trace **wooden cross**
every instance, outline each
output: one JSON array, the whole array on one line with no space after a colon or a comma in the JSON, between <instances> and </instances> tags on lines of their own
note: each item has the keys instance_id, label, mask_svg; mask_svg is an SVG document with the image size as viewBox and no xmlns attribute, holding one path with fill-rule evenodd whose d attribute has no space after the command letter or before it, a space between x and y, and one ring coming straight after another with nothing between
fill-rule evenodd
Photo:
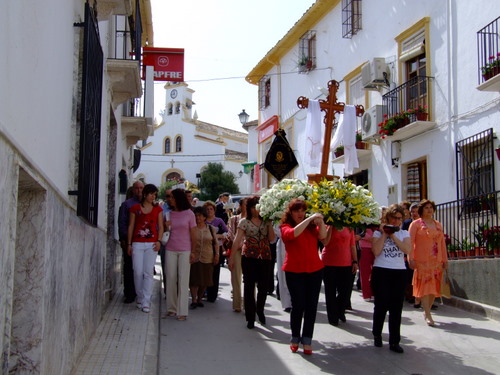
<instances>
[{"instance_id":1,"label":"wooden cross","mask_svg":"<svg viewBox=\"0 0 500 375\"><path fill-rule=\"evenodd\" d=\"M335 113L343 113L346 104L337 101L337 92L340 84L334 80L328 81L328 91L329 93L325 100L321 99L319 101L321 111L324 111L326 114L324 118L325 130L325 136L323 148L320 174L308 174L308 181L311 183L321 181L324 177L330 180L334 177L327 175L332 134L333 127L335 119ZM309 99L305 97L301 96L297 100L298 107L302 109L307 108L309 103ZM356 116L361 117L364 113L364 107L361 105L356 105Z\"/></svg>"}]
</instances>

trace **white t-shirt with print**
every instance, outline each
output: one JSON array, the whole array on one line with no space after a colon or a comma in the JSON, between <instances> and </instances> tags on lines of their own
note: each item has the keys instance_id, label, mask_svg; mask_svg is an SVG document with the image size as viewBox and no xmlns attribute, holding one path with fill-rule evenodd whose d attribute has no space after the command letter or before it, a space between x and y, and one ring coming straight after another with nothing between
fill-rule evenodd
<instances>
[{"instance_id":1,"label":"white t-shirt with print","mask_svg":"<svg viewBox=\"0 0 500 375\"><path fill-rule=\"evenodd\" d=\"M392 269L406 269L404 261L404 254L390 237L387 237L384 243L382 252L376 257L373 266L378 267ZM406 230L400 230L397 232L395 232L395 236L401 241L409 237L409 232ZM375 231L373 234L373 238L380 238L383 234L379 231Z\"/></svg>"}]
</instances>

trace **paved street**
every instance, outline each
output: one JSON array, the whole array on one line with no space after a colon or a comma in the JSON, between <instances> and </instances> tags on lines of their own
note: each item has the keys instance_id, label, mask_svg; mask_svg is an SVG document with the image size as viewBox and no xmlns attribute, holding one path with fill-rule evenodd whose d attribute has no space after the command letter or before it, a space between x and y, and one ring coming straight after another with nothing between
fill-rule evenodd
<instances>
[{"instance_id":1,"label":"paved street","mask_svg":"<svg viewBox=\"0 0 500 375\"><path fill-rule=\"evenodd\" d=\"M218 300L215 304L205 303L205 307L191 311L187 322L179 322L171 318L161 319L160 374L240 374L334 374L500 374L500 323L449 306L441 305L434 315L437 326L433 328L425 324L422 310L405 303L402 329L404 354L397 354L389 351L387 324L384 328L384 348L373 347L371 324L373 304L365 302L358 291L353 291L352 300L354 311L347 313L347 323L340 322L338 327L330 326L327 322L323 295L321 295L313 345L314 352L313 356L305 356L300 352L293 354L289 348L289 315L282 311L280 303L275 297L268 297L266 307L267 323L265 327L256 322L256 329L247 330L244 315L232 312L231 307L230 281L228 268L221 269L221 292Z\"/></svg>"},{"instance_id":2,"label":"paved street","mask_svg":"<svg viewBox=\"0 0 500 375\"><path fill-rule=\"evenodd\" d=\"M406 303L403 313L402 343L406 353L398 354L389 351L387 325L383 329L384 348L374 348L371 333L372 304L363 301L358 291L353 291L352 302L354 310L347 313L347 323L340 322L338 328L327 324L323 294L321 295L313 345L313 356L305 356L300 352L291 354L288 344L289 337L288 314L281 309L280 302L273 296L268 297L266 308L267 323L265 327L256 322L255 330L247 329L243 313L232 313L229 274L228 268L221 269L221 290L217 303L205 303L205 307L191 310L187 321L181 322L171 318L161 319L165 312L165 299L159 298L160 280L158 275L155 286L157 295L151 314L144 314L132 306L121 303L121 296L117 296L108 309L87 351L82 357L73 374L159 374L163 375L230 374L244 375L249 374L390 374L500 374L500 322L443 304L433 315L437 325L434 329L425 324L422 311ZM160 270L159 259L156 268Z\"/></svg>"}]
</instances>

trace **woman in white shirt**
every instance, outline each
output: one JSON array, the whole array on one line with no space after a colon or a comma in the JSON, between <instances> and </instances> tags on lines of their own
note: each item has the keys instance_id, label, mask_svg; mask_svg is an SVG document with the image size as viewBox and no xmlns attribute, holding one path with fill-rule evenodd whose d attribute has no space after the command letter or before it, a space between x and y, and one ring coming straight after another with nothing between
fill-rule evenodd
<instances>
[{"instance_id":1,"label":"woman in white shirt","mask_svg":"<svg viewBox=\"0 0 500 375\"><path fill-rule=\"evenodd\" d=\"M382 348L382 330L387 312L389 312L389 338L390 350L399 353L404 353L403 348L399 345L400 337L401 318L407 280L404 259L404 254L409 254L411 250L411 243L408 231L400 229L404 215L404 210L402 206L395 204L389 206L385 214L385 221L388 225L381 226L380 230L374 232L372 250L375 256L371 279L372 288L375 297L372 332L374 336L374 345Z\"/></svg>"}]
</instances>

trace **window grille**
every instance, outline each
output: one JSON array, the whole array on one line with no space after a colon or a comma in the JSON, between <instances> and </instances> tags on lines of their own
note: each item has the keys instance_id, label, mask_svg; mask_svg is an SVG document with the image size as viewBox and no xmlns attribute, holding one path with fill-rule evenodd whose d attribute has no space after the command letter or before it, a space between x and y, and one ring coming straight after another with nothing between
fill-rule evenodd
<instances>
[{"instance_id":1,"label":"window grille","mask_svg":"<svg viewBox=\"0 0 500 375\"><path fill-rule=\"evenodd\" d=\"M306 73L316 68L316 30L309 30L300 38L299 45L299 58L298 65L299 73Z\"/></svg>"},{"instance_id":2,"label":"window grille","mask_svg":"<svg viewBox=\"0 0 500 375\"><path fill-rule=\"evenodd\" d=\"M358 33L362 28L361 0L342 0L342 34L343 38L352 38L352 36Z\"/></svg>"},{"instance_id":3,"label":"window grille","mask_svg":"<svg viewBox=\"0 0 500 375\"><path fill-rule=\"evenodd\" d=\"M98 212L100 148L101 118L102 85L103 75L103 53L100 43L98 25L94 11L86 2L85 7L85 13L83 49L82 98L80 121L80 146L79 157L77 215L82 217L93 225L97 225Z\"/></svg>"},{"instance_id":4,"label":"window grille","mask_svg":"<svg viewBox=\"0 0 500 375\"><path fill-rule=\"evenodd\" d=\"M271 86L271 81L270 77L266 76L260 80L259 85L259 109L262 110L270 106Z\"/></svg>"},{"instance_id":5,"label":"window grille","mask_svg":"<svg viewBox=\"0 0 500 375\"><path fill-rule=\"evenodd\" d=\"M495 187L494 164L493 165L494 148L493 141L495 137L492 128L484 131L456 143L457 192L457 199L464 202L461 213L473 213L477 205L478 201L495 191Z\"/></svg>"}]
</instances>

